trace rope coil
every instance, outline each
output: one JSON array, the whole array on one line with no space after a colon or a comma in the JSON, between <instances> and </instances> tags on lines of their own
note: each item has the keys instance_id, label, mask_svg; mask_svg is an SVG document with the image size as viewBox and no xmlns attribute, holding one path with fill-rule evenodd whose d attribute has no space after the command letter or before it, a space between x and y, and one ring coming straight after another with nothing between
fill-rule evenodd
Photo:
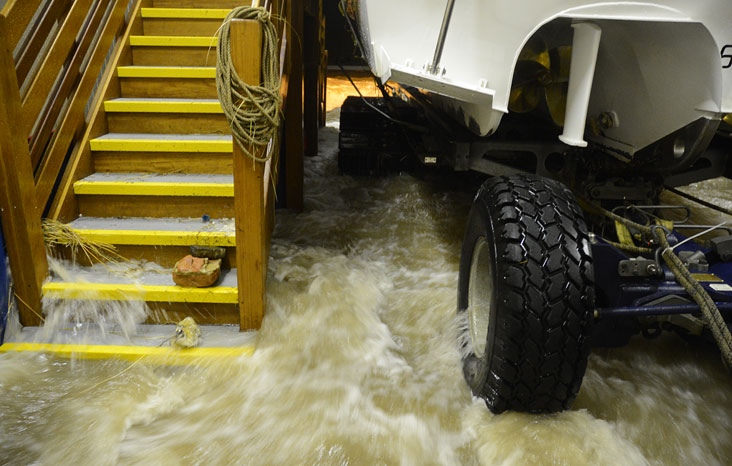
<instances>
[{"instance_id":1,"label":"rope coil","mask_svg":"<svg viewBox=\"0 0 732 466\"><path fill-rule=\"evenodd\" d=\"M281 107L279 63L277 33L270 14L265 8L244 6L234 9L228 14L219 31L218 38L216 76L217 93L235 141L244 154L255 162L265 163L271 159L274 151L268 151L262 156L257 155L261 149L267 147L276 134L281 118L280 107ZM231 22L235 19L255 20L261 23L263 34L263 43L261 60L262 66L262 85L251 85L243 82L234 69L231 53Z\"/></svg>"}]
</instances>

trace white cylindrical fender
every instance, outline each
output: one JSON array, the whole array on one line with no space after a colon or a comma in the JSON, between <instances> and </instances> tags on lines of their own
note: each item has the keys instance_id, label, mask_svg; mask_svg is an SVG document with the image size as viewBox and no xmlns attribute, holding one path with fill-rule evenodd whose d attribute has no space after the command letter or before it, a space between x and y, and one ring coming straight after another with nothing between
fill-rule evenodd
<instances>
[{"instance_id":1,"label":"white cylindrical fender","mask_svg":"<svg viewBox=\"0 0 732 466\"><path fill-rule=\"evenodd\" d=\"M589 22L577 22L572 25L574 29L566 112L564 130L559 139L566 144L579 147L586 147L587 143L584 139L584 133L597 58L601 36L601 29L597 24Z\"/></svg>"}]
</instances>

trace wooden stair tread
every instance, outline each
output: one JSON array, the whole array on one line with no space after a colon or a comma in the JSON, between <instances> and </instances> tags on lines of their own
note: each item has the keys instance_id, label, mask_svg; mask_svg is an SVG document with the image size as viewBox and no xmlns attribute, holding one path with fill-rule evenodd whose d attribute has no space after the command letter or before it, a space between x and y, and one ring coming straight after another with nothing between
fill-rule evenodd
<instances>
[{"instance_id":1,"label":"wooden stair tread","mask_svg":"<svg viewBox=\"0 0 732 466\"><path fill-rule=\"evenodd\" d=\"M199 218L150 218L128 217L121 218L109 217L79 217L68 224L69 227L85 238L99 242L118 245L161 246L188 246L192 245L234 247L236 245L233 219L215 219L205 223Z\"/></svg>"},{"instance_id":2,"label":"wooden stair tread","mask_svg":"<svg viewBox=\"0 0 732 466\"><path fill-rule=\"evenodd\" d=\"M173 78L196 79L215 79L216 75L216 67L198 67L176 66L121 66L117 68L118 77L123 78Z\"/></svg>"},{"instance_id":3,"label":"wooden stair tread","mask_svg":"<svg viewBox=\"0 0 732 466\"><path fill-rule=\"evenodd\" d=\"M172 134L130 133L110 133L90 141L91 151L100 151L141 152L209 152L228 153L233 151L232 135Z\"/></svg>"},{"instance_id":4,"label":"wooden stair tread","mask_svg":"<svg viewBox=\"0 0 732 466\"><path fill-rule=\"evenodd\" d=\"M223 110L218 99L194 99L172 98L118 98L104 102L105 112L116 113L180 113L203 114L223 114Z\"/></svg>"},{"instance_id":5,"label":"wooden stair tread","mask_svg":"<svg viewBox=\"0 0 732 466\"><path fill-rule=\"evenodd\" d=\"M141 8L141 14L142 18L155 18L178 19L219 19L223 20L232 9L208 8Z\"/></svg>"},{"instance_id":6,"label":"wooden stair tread","mask_svg":"<svg viewBox=\"0 0 732 466\"><path fill-rule=\"evenodd\" d=\"M74 183L74 192L78 195L106 195L129 196L189 196L212 197L233 197L233 175L211 174L161 174L139 173L96 173Z\"/></svg>"},{"instance_id":7,"label":"wooden stair tread","mask_svg":"<svg viewBox=\"0 0 732 466\"><path fill-rule=\"evenodd\" d=\"M143 300L150 302L236 304L238 298L236 269L222 270L221 275L215 286L206 288L188 288L177 286L173 281L170 271L149 271L137 275L135 280L116 274L104 271L99 268L83 267L73 276L78 280L69 282L54 278L44 284L43 288L44 296L55 299L87 299L101 301Z\"/></svg>"},{"instance_id":8,"label":"wooden stair tread","mask_svg":"<svg viewBox=\"0 0 732 466\"><path fill-rule=\"evenodd\" d=\"M213 54L215 54L218 38L216 37L186 36L130 36L130 45L134 47L209 47L213 49Z\"/></svg>"},{"instance_id":9,"label":"wooden stair tread","mask_svg":"<svg viewBox=\"0 0 732 466\"><path fill-rule=\"evenodd\" d=\"M220 8L224 7L229 8L233 8L246 5L251 5L251 1L245 0L153 0L153 7L170 8Z\"/></svg>"},{"instance_id":10,"label":"wooden stair tread","mask_svg":"<svg viewBox=\"0 0 732 466\"><path fill-rule=\"evenodd\" d=\"M90 360L105 360L110 359L127 361L135 363L144 360L146 364L151 364L175 366L194 364L198 366L209 361L214 361L253 355L255 350L253 345L234 347L200 347L192 348L182 351L166 346L161 347L153 346L130 346L126 341L118 345L102 344L98 345L80 344L32 343L19 343L11 342L0 345L0 353L21 352L37 353L41 352L64 358Z\"/></svg>"}]
</instances>

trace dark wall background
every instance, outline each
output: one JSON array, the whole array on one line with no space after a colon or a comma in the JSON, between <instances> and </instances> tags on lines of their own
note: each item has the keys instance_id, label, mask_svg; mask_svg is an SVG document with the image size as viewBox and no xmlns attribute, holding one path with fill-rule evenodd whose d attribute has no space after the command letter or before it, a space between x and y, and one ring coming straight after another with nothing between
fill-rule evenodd
<instances>
[{"instance_id":1,"label":"dark wall background","mask_svg":"<svg viewBox=\"0 0 732 466\"><path fill-rule=\"evenodd\" d=\"M335 65L338 63L345 66L365 66L354 40L347 22L339 10L339 0L323 0L323 7L324 13L326 20L326 48L329 54L329 65Z\"/></svg>"}]
</instances>

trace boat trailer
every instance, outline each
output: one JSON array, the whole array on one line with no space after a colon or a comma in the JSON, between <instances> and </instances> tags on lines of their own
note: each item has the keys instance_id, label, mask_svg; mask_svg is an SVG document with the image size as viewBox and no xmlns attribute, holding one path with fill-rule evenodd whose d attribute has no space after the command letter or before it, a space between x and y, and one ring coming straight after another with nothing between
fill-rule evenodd
<instances>
[{"instance_id":1,"label":"boat trailer","mask_svg":"<svg viewBox=\"0 0 732 466\"><path fill-rule=\"evenodd\" d=\"M655 339L664 331L675 331L686 339L716 341L727 364L732 356L732 221L713 225L693 225L690 207L659 203L664 188L695 201L705 203L673 188L725 173L729 149L715 144L697 159L702 161L671 174L645 171L641 167L634 173L608 156L596 157L589 150L578 151L558 142L550 128L546 138L528 138L517 132L530 126L520 117L508 119L491 139L474 137L431 113L430 105L419 105L423 98L417 90L389 90L382 99L350 97L341 108L339 168L348 175L379 175L408 167L471 171L490 175L477 192L468 221L461 253L458 293L458 315L464 319L464 333L460 341L465 377L473 392L485 398L488 408L497 413L509 410L543 413L568 409L579 391L591 346L623 346L636 334ZM530 127L534 137L542 132L535 121ZM732 211L711 205L720 212L732 216Z\"/></svg>"}]
</instances>

